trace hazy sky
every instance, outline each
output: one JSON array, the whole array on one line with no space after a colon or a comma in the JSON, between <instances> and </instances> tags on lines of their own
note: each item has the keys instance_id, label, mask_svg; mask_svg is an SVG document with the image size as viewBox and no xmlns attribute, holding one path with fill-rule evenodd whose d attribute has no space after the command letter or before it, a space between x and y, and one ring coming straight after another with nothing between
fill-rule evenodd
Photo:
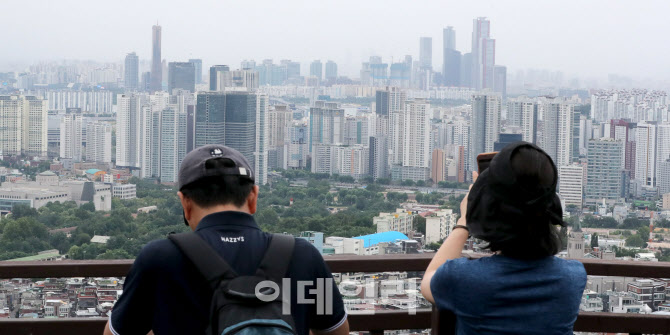
<instances>
[{"instance_id":1,"label":"hazy sky","mask_svg":"<svg viewBox=\"0 0 670 335\"><path fill-rule=\"evenodd\" d=\"M185 61L189 58L202 58L205 65L228 64L237 69L242 59L291 59L301 61L303 74L308 70L308 61L332 59L339 64L341 74L357 77L361 62L373 55L382 56L386 63L409 54L418 60L419 36L433 36L433 64L436 69L442 69L442 27L455 26L458 50L469 53L473 18L486 15L491 21L492 37L496 39L496 64L508 65L508 71L531 68L558 70L581 76L604 76L610 73L663 80L670 75L668 64L670 57L670 1L568 0L553 1L525 0L484 1L468 0L455 1L387 0L255 0L251 1L155 0L76 1L72 0L0 0L3 25L0 35L0 71L39 60L74 59L108 61L121 61L127 52L135 51L141 59L151 59L151 26L158 21L163 30L163 57L169 61Z\"/></svg>"}]
</instances>

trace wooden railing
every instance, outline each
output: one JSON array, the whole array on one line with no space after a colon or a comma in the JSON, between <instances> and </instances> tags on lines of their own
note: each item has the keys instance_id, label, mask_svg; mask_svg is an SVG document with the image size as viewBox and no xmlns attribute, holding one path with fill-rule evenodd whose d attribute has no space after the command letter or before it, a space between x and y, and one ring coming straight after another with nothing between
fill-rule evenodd
<instances>
[{"instance_id":1,"label":"wooden railing","mask_svg":"<svg viewBox=\"0 0 670 335\"><path fill-rule=\"evenodd\" d=\"M0 278L95 277L121 277L126 275L132 264L133 260L114 260L108 261L0 262ZM453 316L447 313L439 313L426 310L418 310L414 316L405 311L385 310L369 314L351 314L349 318L351 331L368 331L376 335L380 334L385 330L410 329L425 329L432 328L434 333L447 334L453 333ZM657 315L597 313L581 312L575 324L575 331L644 334L670 334L670 316ZM325 258L332 272L424 271L430 261L432 254L417 254L413 255L351 256L329 256ZM101 334L106 322L106 318L64 319L0 319L0 334ZM583 259L583 263L589 275L659 278L670 278L670 263L621 261L617 260L601 260Z\"/></svg>"}]
</instances>

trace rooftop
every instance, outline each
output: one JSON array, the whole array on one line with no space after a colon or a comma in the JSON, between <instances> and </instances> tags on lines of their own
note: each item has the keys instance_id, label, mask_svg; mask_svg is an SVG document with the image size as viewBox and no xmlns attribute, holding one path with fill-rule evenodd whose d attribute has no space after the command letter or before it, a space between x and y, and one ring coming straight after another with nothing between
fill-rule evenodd
<instances>
[{"instance_id":1,"label":"rooftop","mask_svg":"<svg viewBox=\"0 0 670 335\"><path fill-rule=\"evenodd\" d=\"M356 239L360 239L364 240L364 247L369 247L380 243L387 242L393 242L397 240L410 240L405 234L395 231L386 232L371 234L357 237L353 237Z\"/></svg>"}]
</instances>

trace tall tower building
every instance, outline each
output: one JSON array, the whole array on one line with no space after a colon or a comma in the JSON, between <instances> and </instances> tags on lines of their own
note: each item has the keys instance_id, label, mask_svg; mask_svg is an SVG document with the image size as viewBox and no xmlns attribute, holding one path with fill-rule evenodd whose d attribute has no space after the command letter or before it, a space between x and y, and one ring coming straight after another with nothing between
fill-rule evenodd
<instances>
[{"instance_id":1,"label":"tall tower building","mask_svg":"<svg viewBox=\"0 0 670 335\"><path fill-rule=\"evenodd\" d=\"M584 167L579 164L572 164L570 165L560 166L558 171L559 177L559 183L558 192L566 205L577 205L580 209L582 205L583 195Z\"/></svg>"},{"instance_id":2,"label":"tall tower building","mask_svg":"<svg viewBox=\"0 0 670 335\"><path fill-rule=\"evenodd\" d=\"M635 142L636 146L635 155L635 170L634 179L641 183L642 186L654 187L656 183L657 146L657 125L654 123L639 123L637 126L635 134L636 134Z\"/></svg>"},{"instance_id":3,"label":"tall tower building","mask_svg":"<svg viewBox=\"0 0 670 335\"><path fill-rule=\"evenodd\" d=\"M80 162L82 159L82 120L81 109L77 108L68 109L68 113L61 118L60 123L60 158L69 158L76 162Z\"/></svg>"},{"instance_id":4,"label":"tall tower building","mask_svg":"<svg viewBox=\"0 0 670 335\"><path fill-rule=\"evenodd\" d=\"M472 167L476 166L476 158L479 154L493 151L494 143L498 139L500 131L501 111L501 97L493 94L475 94L472 98L472 104L471 125L470 132L471 136L470 145L470 151L468 160Z\"/></svg>"},{"instance_id":5,"label":"tall tower building","mask_svg":"<svg viewBox=\"0 0 670 335\"><path fill-rule=\"evenodd\" d=\"M494 66L494 84L493 88L494 92L501 93L503 99L507 99L507 78L506 80L507 68L504 66Z\"/></svg>"},{"instance_id":6,"label":"tall tower building","mask_svg":"<svg viewBox=\"0 0 670 335\"><path fill-rule=\"evenodd\" d=\"M338 76L338 68L336 63L330 60L328 60L325 67L325 79L328 80L336 80Z\"/></svg>"},{"instance_id":7,"label":"tall tower building","mask_svg":"<svg viewBox=\"0 0 670 335\"><path fill-rule=\"evenodd\" d=\"M445 181L446 177L446 173L445 156L444 150L440 149L434 149L432 153L431 166L431 178L434 183L438 183L442 181Z\"/></svg>"},{"instance_id":8,"label":"tall tower building","mask_svg":"<svg viewBox=\"0 0 670 335\"><path fill-rule=\"evenodd\" d=\"M495 47L495 39L490 38L490 22L486 17L481 17L474 20L473 24L472 47L472 56L471 87L479 90L488 88L493 90L494 86Z\"/></svg>"},{"instance_id":9,"label":"tall tower building","mask_svg":"<svg viewBox=\"0 0 670 335\"><path fill-rule=\"evenodd\" d=\"M430 156L430 106L429 102L423 99L417 99L407 102L403 116L404 133L403 150L403 160L402 165L405 167L429 168Z\"/></svg>"},{"instance_id":10,"label":"tall tower building","mask_svg":"<svg viewBox=\"0 0 670 335\"><path fill-rule=\"evenodd\" d=\"M176 183L179 169L181 162L185 156L186 143L186 113L180 113L174 104L170 106L158 111L153 112L154 116L154 138L157 139L156 153L154 162L157 167L153 174L160 178L160 182L171 183Z\"/></svg>"},{"instance_id":11,"label":"tall tower building","mask_svg":"<svg viewBox=\"0 0 670 335\"><path fill-rule=\"evenodd\" d=\"M192 93L195 92L195 77L196 75L195 64L190 62L170 62L168 68L168 93L172 94L174 89L178 89L187 90Z\"/></svg>"},{"instance_id":12,"label":"tall tower building","mask_svg":"<svg viewBox=\"0 0 670 335\"><path fill-rule=\"evenodd\" d=\"M664 172L663 170L664 165L670 158L670 124L666 123L658 124L657 131L657 146L656 169L656 176L657 186L660 186L661 176Z\"/></svg>"},{"instance_id":13,"label":"tall tower building","mask_svg":"<svg viewBox=\"0 0 670 335\"><path fill-rule=\"evenodd\" d=\"M323 77L323 68L322 64L320 60L314 60L310 65L310 76L314 76L318 78L319 81L321 81Z\"/></svg>"},{"instance_id":14,"label":"tall tower building","mask_svg":"<svg viewBox=\"0 0 670 335\"><path fill-rule=\"evenodd\" d=\"M455 43L456 39L455 35L455 31L452 26L449 26L443 29L443 49L446 50L455 50Z\"/></svg>"},{"instance_id":15,"label":"tall tower building","mask_svg":"<svg viewBox=\"0 0 670 335\"><path fill-rule=\"evenodd\" d=\"M219 90L217 84L218 86L219 74L221 72L226 72L230 71L229 67L226 65L215 65L211 67L210 66L209 77L209 90L212 91L217 91Z\"/></svg>"},{"instance_id":16,"label":"tall tower building","mask_svg":"<svg viewBox=\"0 0 670 335\"><path fill-rule=\"evenodd\" d=\"M222 144L235 149L242 153L251 165L254 171L257 184L265 184L267 180L267 145L268 137L267 120L268 100L267 95L251 92L232 91L230 92L200 92L197 97L195 123L195 142L197 147L209 144Z\"/></svg>"},{"instance_id":17,"label":"tall tower building","mask_svg":"<svg viewBox=\"0 0 670 335\"><path fill-rule=\"evenodd\" d=\"M420 46L419 59L421 69L425 69L432 70L432 37L420 37Z\"/></svg>"},{"instance_id":18,"label":"tall tower building","mask_svg":"<svg viewBox=\"0 0 670 335\"><path fill-rule=\"evenodd\" d=\"M116 118L116 165L120 167L140 168L140 158L142 133L141 110L142 105L140 100L140 96L135 94L119 94L117 97L117 104L118 108Z\"/></svg>"},{"instance_id":19,"label":"tall tower building","mask_svg":"<svg viewBox=\"0 0 670 335\"><path fill-rule=\"evenodd\" d=\"M150 91L162 91L162 82L163 78L162 73L161 42L162 37L161 26L155 24L152 28L152 57L151 74L150 81L151 79Z\"/></svg>"},{"instance_id":20,"label":"tall tower building","mask_svg":"<svg viewBox=\"0 0 670 335\"><path fill-rule=\"evenodd\" d=\"M189 59L188 62L194 64L195 74L195 84L201 84L202 82L202 59Z\"/></svg>"},{"instance_id":21,"label":"tall tower building","mask_svg":"<svg viewBox=\"0 0 670 335\"><path fill-rule=\"evenodd\" d=\"M622 155L623 141L606 138L589 140L587 152L587 180L585 190L585 201L587 205L592 205L600 202L604 199L610 203L615 202L622 197L622 173L621 166L623 158Z\"/></svg>"},{"instance_id":22,"label":"tall tower building","mask_svg":"<svg viewBox=\"0 0 670 335\"><path fill-rule=\"evenodd\" d=\"M217 84L216 87L217 91L223 91L227 88L244 88L249 91L253 91L259 88L259 72L252 70L236 70L234 71L226 71L218 72Z\"/></svg>"},{"instance_id":23,"label":"tall tower building","mask_svg":"<svg viewBox=\"0 0 670 335\"><path fill-rule=\"evenodd\" d=\"M568 165L572 162L573 133L574 115L575 112L573 104L557 99L556 99L545 104L544 109L543 133L541 146L553 160L557 166Z\"/></svg>"},{"instance_id":24,"label":"tall tower building","mask_svg":"<svg viewBox=\"0 0 670 335\"><path fill-rule=\"evenodd\" d=\"M310 132L310 147L322 145L344 144L344 135L345 121L344 110L340 108L339 104L322 101L316 101L313 107L310 108L309 130Z\"/></svg>"},{"instance_id":25,"label":"tall tower building","mask_svg":"<svg viewBox=\"0 0 670 335\"><path fill-rule=\"evenodd\" d=\"M461 56L460 79L460 87L467 87L472 88L472 66L473 68L472 61L472 53L466 53Z\"/></svg>"},{"instance_id":26,"label":"tall tower building","mask_svg":"<svg viewBox=\"0 0 670 335\"><path fill-rule=\"evenodd\" d=\"M22 154L30 156L38 156L45 157L47 154L48 140L47 136L48 130L48 124L47 101L33 96L26 96L13 95L9 96L0 96L0 137L0 151L4 155L18 155Z\"/></svg>"},{"instance_id":27,"label":"tall tower building","mask_svg":"<svg viewBox=\"0 0 670 335\"><path fill-rule=\"evenodd\" d=\"M112 125L104 122L88 122L86 128L87 126L86 160L91 162L110 163L112 162Z\"/></svg>"},{"instance_id":28,"label":"tall tower building","mask_svg":"<svg viewBox=\"0 0 670 335\"><path fill-rule=\"evenodd\" d=\"M124 74L124 85L125 89L129 91L136 90L139 88L139 58L134 52L127 54L125 59Z\"/></svg>"},{"instance_id":29,"label":"tall tower building","mask_svg":"<svg viewBox=\"0 0 670 335\"><path fill-rule=\"evenodd\" d=\"M371 177L375 180L382 178L387 178L389 174L388 165L388 136L379 134L369 138L369 168L368 170Z\"/></svg>"}]
</instances>

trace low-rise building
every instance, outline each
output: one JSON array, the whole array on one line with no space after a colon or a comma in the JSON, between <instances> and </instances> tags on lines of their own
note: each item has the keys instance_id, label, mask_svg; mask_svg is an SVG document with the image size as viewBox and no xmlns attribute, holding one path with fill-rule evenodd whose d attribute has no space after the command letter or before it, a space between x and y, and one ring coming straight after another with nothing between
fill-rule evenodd
<instances>
[{"instance_id":1,"label":"low-rise building","mask_svg":"<svg viewBox=\"0 0 670 335\"><path fill-rule=\"evenodd\" d=\"M661 303L665 302L667 282L658 281L651 279L638 279L633 282L628 284L626 291L630 293L637 303L641 304L645 304L655 310Z\"/></svg>"},{"instance_id":2,"label":"low-rise building","mask_svg":"<svg viewBox=\"0 0 670 335\"><path fill-rule=\"evenodd\" d=\"M580 311L591 312L603 312L603 302L602 297L601 299L595 291L585 290L583 293L580 305Z\"/></svg>"},{"instance_id":3,"label":"low-rise building","mask_svg":"<svg viewBox=\"0 0 670 335\"><path fill-rule=\"evenodd\" d=\"M381 213L377 216L373 218L373 223L377 228L377 233L390 232L394 231L406 234L413 230L413 221L416 214L413 212L402 209L397 209L395 213Z\"/></svg>"},{"instance_id":4,"label":"low-rise building","mask_svg":"<svg viewBox=\"0 0 670 335\"><path fill-rule=\"evenodd\" d=\"M456 224L457 216L451 209L442 209L426 217L426 242L427 244L439 242L447 237L455 225Z\"/></svg>"},{"instance_id":5,"label":"low-rise building","mask_svg":"<svg viewBox=\"0 0 670 335\"><path fill-rule=\"evenodd\" d=\"M116 198L123 199L132 199L136 198L136 185L134 184L120 184L116 183L112 185L112 196Z\"/></svg>"},{"instance_id":6,"label":"low-rise building","mask_svg":"<svg viewBox=\"0 0 670 335\"><path fill-rule=\"evenodd\" d=\"M637 301L635 297L629 292L618 292L608 291L607 294L609 302L608 304L609 308L608 312L615 313L637 313L646 314L651 313L651 308L648 306Z\"/></svg>"}]
</instances>

